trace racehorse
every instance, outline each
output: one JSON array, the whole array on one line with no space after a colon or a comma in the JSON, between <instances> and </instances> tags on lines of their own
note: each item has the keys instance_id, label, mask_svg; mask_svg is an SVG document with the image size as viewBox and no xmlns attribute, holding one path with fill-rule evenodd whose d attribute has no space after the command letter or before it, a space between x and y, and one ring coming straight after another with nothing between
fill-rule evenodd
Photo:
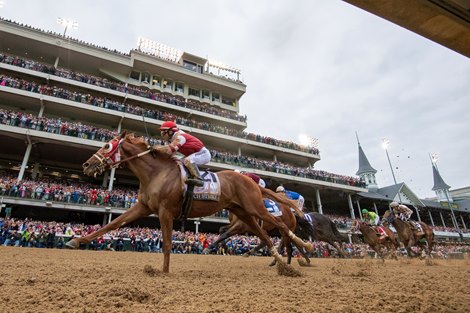
<instances>
[{"instance_id":1,"label":"racehorse","mask_svg":"<svg viewBox=\"0 0 470 313\"><path fill-rule=\"evenodd\" d=\"M78 248L81 243L86 244L110 231L126 225L139 218L146 217L153 213L157 215L160 221L162 234L164 259L162 271L168 274L169 268L172 239L173 220L180 215L184 192L184 183L179 166L171 156L154 151L143 138L123 132L101 148L83 164L83 171L86 175L95 176L102 173L107 169L124 162L139 180L140 184L137 203L104 227L86 236L73 239L66 244L71 248ZM284 223L268 213L263 204L262 197L262 190L251 178L233 171L222 171L217 173L221 189L219 201L210 201L194 200L187 218L209 216L223 209L227 209L249 225L253 231L267 246L273 257L280 262L279 273L287 275L301 275L298 272L283 262L267 233L258 224L256 219L260 219L267 223L272 223L283 235L292 239L295 244L308 250L313 250L313 245L304 242L292 233Z\"/></svg>"},{"instance_id":2,"label":"racehorse","mask_svg":"<svg viewBox=\"0 0 470 313\"><path fill-rule=\"evenodd\" d=\"M285 225L293 232L296 228L296 220L298 215L296 215L292 212L291 208L295 210L297 208L296 203L268 189L266 189L263 194L270 200L275 200L280 211L280 215L277 218L282 220ZM234 214L230 213L229 218L230 224L225 226L221 227L219 231L221 234L217 240L210 245L209 249L215 247L227 239L237 234L253 233L251 228ZM291 242L289 237L282 236L282 243L278 250L280 254L282 247L287 246L287 264L291 264L292 250ZM263 229L268 232L275 230L276 228L274 224L267 222L269 223L260 223ZM245 256L252 254L266 246L262 243L245 254ZM310 262L302 249L301 252L309 263ZM276 264L275 259L271 265ZM297 213L301 211L298 209Z\"/></svg>"},{"instance_id":3,"label":"racehorse","mask_svg":"<svg viewBox=\"0 0 470 313\"><path fill-rule=\"evenodd\" d=\"M291 213L290 207L285 208L285 205L281 205L283 213L282 217L287 226L292 225L291 216L294 216L296 222L292 224L295 229L294 234L299 237L305 240L310 240L323 241L328 243L337 249L338 253L343 257L348 257L341 245L345 240L344 236L338 231L334 222L326 216L316 212L304 214L304 218ZM222 234L217 241L213 243L214 246L233 235L245 233L250 231L244 223L234 216L229 220L231 221L230 225L222 227L221 230ZM290 264L292 256L292 248L289 241L283 240L278 249L279 254L282 251L283 247L287 247L287 255L288 259L287 263ZM307 265L311 263L311 262L305 250L299 248L299 251L306 261ZM246 253L249 254L254 253L265 246L261 244ZM273 229L273 227L267 226L265 224L264 229L268 231ZM271 266L275 264L275 260L272 261Z\"/></svg>"},{"instance_id":4,"label":"racehorse","mask_svg":"<svg viewBox=\"0 0 470 313\"><path fill-rule=\"evenodd\" d=\"M336 248L336 249L343 258L349 257L342 247L342 243L346 241L346 237L339 232L334 222L328 217L322 214L314 212L304 214L304 218L297 217L297 227L294 233L299 237L305 240L312 240L325 242Z\"/></svg>"},{"instance_id":5,"label":"racehorse","mask_svg":"<svg viewBox=\"0 0 470 313\"><path fill-rule=\"evenodd\" d=\"M396 236L389 228L384 226L380 226L384 230L387 235L380 239L377 235L377 229L369 224L358 220L354 220L351 229L355 231L359 230L363 234L364 240L377 254L383 261L385 255L382 251L382 248L386 248L389 254L391 254L394 259L398 259L396 253L397 248L399 247L399 243Z\"/></svg>"},{"instance_id":6,"label":"racehorse","mask_svg":"<svg viewBox=\"0 0 470 313\"><path fill-rule=\"evenodd\" d=\"M434 234L432 229L426 224L422 222L418 222L414 221L414 223L418 223L423 231L421 232L415 229L415 227L408 222L403 221L397 217L393 210L387 210L383 216L382 222L392 224L396 230L398 235L399 240L404 244L404 246L408 253L408 256L417 256L417 254L412 251L411 247L416 246L420 247L429 257L432 250L433 244Z\"/></svg>"}]
</instances>

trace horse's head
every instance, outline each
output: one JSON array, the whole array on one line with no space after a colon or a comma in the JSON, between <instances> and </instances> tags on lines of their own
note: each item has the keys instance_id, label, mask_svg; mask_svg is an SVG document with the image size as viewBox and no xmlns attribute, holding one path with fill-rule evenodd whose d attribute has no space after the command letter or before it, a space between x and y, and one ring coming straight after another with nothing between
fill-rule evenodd
<instances>
[{"instance_id":1,"label":"horse's head","mask_svg":"<svg viewBox=\"0 0 470 313\"><path fill-rule=\"evenodd\" d=\"M110 168L113 163L119 161L120 156L119 152L119 148L120 144L125 136L126 136L126 132L122 132L119 136L114 138L102 147L94 154L82 165L84 174L90 176L94 176L102 174L106 169Z\"/></svg>"}]
</instances>

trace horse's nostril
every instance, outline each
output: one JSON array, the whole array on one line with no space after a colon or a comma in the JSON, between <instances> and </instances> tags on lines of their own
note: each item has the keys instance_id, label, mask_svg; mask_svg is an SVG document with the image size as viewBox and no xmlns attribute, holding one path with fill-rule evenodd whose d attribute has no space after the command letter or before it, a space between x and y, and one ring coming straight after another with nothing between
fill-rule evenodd
<instances>
[{"instance_id":1,"label":"horse's nostril","mask_svg":"<svg viewBox=\"0 0 470 313\"><path fill-rule=\"evenodd\" d=\"M90 165L88 164L90 163L87 162L83 163L82 167L85 168L86 168Z\"/></svg>"}]
</instances>

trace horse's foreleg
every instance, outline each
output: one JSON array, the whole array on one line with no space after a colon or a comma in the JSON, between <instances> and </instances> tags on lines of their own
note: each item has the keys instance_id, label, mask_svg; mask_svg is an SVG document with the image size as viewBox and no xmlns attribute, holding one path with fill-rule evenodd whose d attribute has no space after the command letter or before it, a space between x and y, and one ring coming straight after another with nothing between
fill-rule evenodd
<instances>
[{"instance_id":1,"label":"horse's foreleg","mask_svg":"<svg viewBox=\"0 0 470 313\"><path fill-rule=\"evenodd\" d=\"M172 244L173 216L166 210L162 208L159 212L159 217L161 226L163 245L163 249L164 259L162 271L165 273L169 273L170 256Z\"/></svg>"},{"instance_id":2,"label":"horse's foreleg","mask_svg":"<svg viewBox=\"0 0 470 313\"><path fill-rule=\"evenodd\" d=\"M81 243L87 244L112 230L119 228L139 218L147 216L152 213L150 209L146 206L140 203L136 203L136 204L127 210L122 214L112 221L103 227L96 231L86 236L78 238L74 238L66 243L66 246L70 248L78 248Z\"/></svg>"}]
</instances>

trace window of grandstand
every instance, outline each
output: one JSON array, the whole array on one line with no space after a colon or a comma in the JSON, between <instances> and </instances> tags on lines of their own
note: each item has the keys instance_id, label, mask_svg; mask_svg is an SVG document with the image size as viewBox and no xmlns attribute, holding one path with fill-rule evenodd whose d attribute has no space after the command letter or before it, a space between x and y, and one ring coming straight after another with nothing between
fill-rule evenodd
<instances>
[{"instance_id":1,"label":"window of grandstand","mask_svg":"<svg viewBox=\"0 0 470 313\"><path fill-rule=\"evenodd\" d=\"M206 90L202 90L202 98L205 99L210 99L210 92Z\"/></svg>"},{"instance_id":2,"label":"window of grandstand","mask_svg":"<svg viewBox=\"0 0 470 313\"><path fill-rule=\"evenodd\" d=\"M163 83L163 88L166 90L172 91L173 87L173 81L169 80L164 80Z\"/></svg>"},{"instance_id":3,"label":"window of grandstand","mask_svg":"<svg viewBox=\"0 0 470 313\"><path fill-rule=\"evenodd\" d=\"M216 93L212 93L212 101L220 102L220 94Z\"/></svg>"},{"instance_id":4,"label":"window of grandstand","mask_svg":"<svg viewBox=\"0 0 470 313\"><path fill-rule=\"evenodd\" d=\"M130 75L130 78L136 80L140 80L140 72L136 71L132 71Z\"/></svg>"},{"instance_id":5,"label":"window of grandstand","mask_svg":"<svg viewBox=\"0 0 470 313\"><path fill-rule=\"evenodd\" d=\"M189 95L191 96L200 97L200 91L199 89L189 88Z\"/></svg>"},{"instance_id":6,"label":"window of grandstand","mask_svg":"<svg viewBox=\"0 0 470 313\"><path fill-rule=\"evenodd\" d=\"M195 72L202 73L202 66L199 65L195 63L184 60L183 61L183 67L187 69Z\"/></svg>"},{"instance_id":7,"label":"window of grandstand","mask_svg":"<svg viewBox=\"0 0 470 313\"><path fill-rule=\"evenodd\" d=\"M232 99L226 98L225 97L222 99L222 103L230 106L236 106L235 103L236 102Z\"/></svg>"},{"instance_id":8,"label":"window of grandstand","mask_svg":"<svg viewBox=\"0 0 470 313\"><path fill-rule=\"evenodd\" d=\"M157 76L153 76L152 83L152 85L156 86L161 87L161 80L162 82L161 78Z\"/></svg>"},{"instance_id":9,"label":"window of grandstand","mask_svg":"<svg viewBox=\"0 0 470 313\"><path fill-rule=\"evenodd\" d=\"M184 91L184 83L180 82L175 82L175 91L181 93L185 92Z\"/></svg>"},{"instance_id":10,"label":"window of grandstand","mask_svg":"<svg viewBox=\"0 0 470 313\"><path fill-rule=\"evenodd\" d=\"M141 81L142 83L146 83L146 84L150 83L151 75L147 72L143 72L145 73L142 73Z\"/></svg>"}]
</instances>

